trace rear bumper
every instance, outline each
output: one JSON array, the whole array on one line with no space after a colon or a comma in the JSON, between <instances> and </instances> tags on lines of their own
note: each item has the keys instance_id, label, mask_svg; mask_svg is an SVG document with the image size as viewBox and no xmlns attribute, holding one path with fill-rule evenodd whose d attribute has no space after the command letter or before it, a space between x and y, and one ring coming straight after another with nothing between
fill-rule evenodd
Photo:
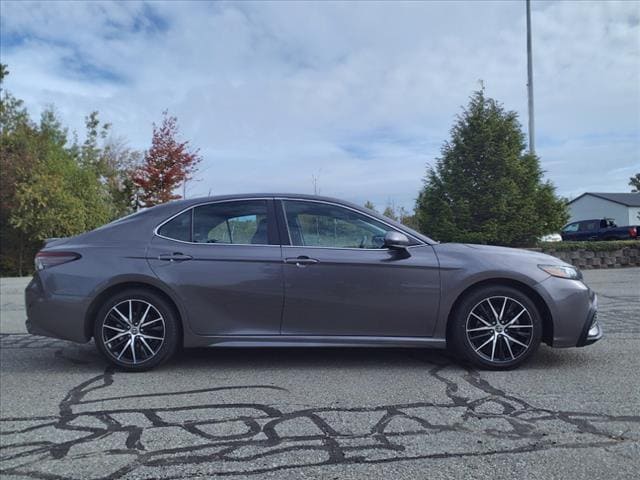
<instances>
[{"instance_id":1,"label":"rear bumper","mask_svg":"<svg viewBox=\"0 0 640 480\"><path fill-rule=\"evenodd\" d=\"M37 273L25 289L25 302L27 318L26 323L27 331L34 335L40 335L83 343L89 342L90 338L85 331L85 317L88 306L88 301L87 297L68 295L58 295L45 293Z\"/></svg>"}]
</instances>

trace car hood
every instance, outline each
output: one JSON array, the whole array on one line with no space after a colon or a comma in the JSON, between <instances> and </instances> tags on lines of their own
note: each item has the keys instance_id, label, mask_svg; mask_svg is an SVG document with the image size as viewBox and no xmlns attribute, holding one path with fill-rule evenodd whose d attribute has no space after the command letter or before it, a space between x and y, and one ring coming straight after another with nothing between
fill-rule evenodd
<instances>
[{"instance_id":1,"label":"car hood","mask_svg":"<svg viewBox=\"0 0 640 480\"><path fill-rule=\"evenodd\" d=\"M556 257L548 255L536 250L531 250L516 248L498 246L474 244L452 243L444 243L433 246L439 252L448 252L471 256L478 258L500 258L536 261L551 264L564 264L566 263Z\"/></svg>"},{"instance_id":2,"label":"car hood","mask_svg":"<svg viewBox=\"0 0 640 480\"><path fill-rule=\"evenodd\" d=\"M461 269L471 273L485 273L493 275L503 275L509 278L528 278L530 283L536 283L548 278L548 274L537 267L542 264L551 265L569 265L558 258L537 251L504 247L483 245L450 243L444 243L433 246L439 260L441 268L457 270Z\"/></svg>"},{"instance_id":3,"label":"car hood","mask_svg":"<svg viewBox=\"0 0 640 480\"><path fill-rule=\"evenodd\" d=\"M531 250L507 247L471 244L457 244L470 249L480 254L496 255L503 256L514 257L531 259L535 259L549 263L556 264L566 263L556 257L546 254L536 250Z\"/></svg>"}]
</instances>

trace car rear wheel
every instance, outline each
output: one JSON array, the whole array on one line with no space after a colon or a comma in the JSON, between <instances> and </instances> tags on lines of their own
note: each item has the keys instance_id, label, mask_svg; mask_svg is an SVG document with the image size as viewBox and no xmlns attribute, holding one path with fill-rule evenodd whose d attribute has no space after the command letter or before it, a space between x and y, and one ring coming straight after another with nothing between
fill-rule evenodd
<instances>
[{"instance_id":1,"label":"car rear wheel","mask_svg":"<svg viewBox=\"0 0 640 480\"><path fill-rule=\"evenodd\" d=\"M456 353L478 366L491 369L509 369L517 367L528 359L538 348L542 335L542 320L534 302L526 295L519 290L506 286L489 286L473 291L464 298L454 314L450 335Z\"/></svg>"},{"instance_id":2,"label":"car rear wheel","mask_svg":"<svg viewBox=\"0 0 640 480\"><path fill-rule=\"evenodd\" d=\"M98 312L94 326L94 337L97 348L108 361L119 368L130 371L143 371L156 367L170 358L176 352L179 342L179 327L173 308L161 297L152 292L138 289L133 289L121 292L108 300Z\"/></svg>"}]
</instances>

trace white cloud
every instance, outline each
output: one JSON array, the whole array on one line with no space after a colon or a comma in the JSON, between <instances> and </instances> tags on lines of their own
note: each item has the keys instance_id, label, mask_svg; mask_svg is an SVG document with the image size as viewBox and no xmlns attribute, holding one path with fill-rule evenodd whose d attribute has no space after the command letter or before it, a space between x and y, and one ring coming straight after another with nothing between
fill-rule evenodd
<instances>
[{"instance_id":1,"label":"white cloud","mask_svg":"<svg viewBox=\"0 0 640 480\"><path fill-rule=\"evenodd\" d=\"M433 162L456 114L482 78L489 94L520 113L526 125L526 75L524 5L518 2L299 3L291 2L185 3L9 2L2 2L2 60L12 70L7 85L36 115L46 104L55 103L65 122L81 132L83 116L95 108L139 149L149 144L151 125L165 108L178 115L182 131L206 156L198 179L189 189L194 194L265 190L312 191L311 174L319 174L322 193L362 202L369 198L381 206L389 200L410 207L420 187L426 164ZM584 190L625 191L628 176L640 168L640 8L638 3L534 2L533 22L537 144L543 167L562 195L574 195Z\"/></svg>"}]
</instances>

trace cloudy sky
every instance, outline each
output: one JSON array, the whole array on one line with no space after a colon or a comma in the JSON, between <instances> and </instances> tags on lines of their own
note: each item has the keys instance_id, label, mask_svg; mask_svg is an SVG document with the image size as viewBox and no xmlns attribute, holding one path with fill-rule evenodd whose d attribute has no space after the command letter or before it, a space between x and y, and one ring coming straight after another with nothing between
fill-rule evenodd
<instances>
[{"instance_id":1,"label":"cloudy sky","mask_svg":"<svg viewBox=\"0 0 640 480\"><path fill-rule=\"evenodd\" d=\"M196 180L189 185L188 196L241 192L270 191L313 192L312 176L316 176L321 193L355 201L412 206L427 165L433 163L455 117L482 79L488 93L518 113L526 126L526 50L524 2L417 2L403 3L221 2L31 3L1 1L1 61L10 65L6 87L23 100L35 117L47 106L54 103L65 124L82 133L83 116L96 109L133 148L148 148L152 125L166 108L178 117L183 135L201 149L204 160ZM537 148L546 176L554 182L560 194L572 197L586 191L628 191L628 177L640 170L640 2L570 2L533 2L534 65Z\"/></svg>"}]
</instances>

